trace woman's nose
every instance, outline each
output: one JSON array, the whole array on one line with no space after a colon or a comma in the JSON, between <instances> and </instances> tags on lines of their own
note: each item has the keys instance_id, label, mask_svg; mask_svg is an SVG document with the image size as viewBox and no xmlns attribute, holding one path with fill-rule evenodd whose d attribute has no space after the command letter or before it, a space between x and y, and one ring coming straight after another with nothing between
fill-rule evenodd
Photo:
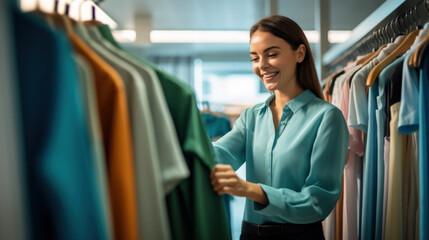
<instances>
[{"instance_id":1,"label":"woman's nose","mask_svg":"<svg viewBox=\"0 0 429 240\"><path fill-rule=\"evenodd\" d=\"M267 68L268 64L269 66L267 59L265 58L261 58L259 62L259 66L257 66L261 69L263 69Z\"/></svg>"}]
</instances>

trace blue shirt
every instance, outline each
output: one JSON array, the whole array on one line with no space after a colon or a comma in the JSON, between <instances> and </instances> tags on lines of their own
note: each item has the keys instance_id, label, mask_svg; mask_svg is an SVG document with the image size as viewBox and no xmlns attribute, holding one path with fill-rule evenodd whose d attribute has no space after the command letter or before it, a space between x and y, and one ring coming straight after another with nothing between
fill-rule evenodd
<instances>
[{"instance_id":1,"label":"blue shirt","mask_svg":"<svg viewBox=\"0 0 429 240\"><path fill-rule=\"evenodd\" d=\"M317 98L310 90L306 90L285 105L277 131L275 132L272 115L269 105L276 95L271 95L266 101L244 111L236 122L232 131L214 143L214 148L218 162L231 165L236 170L246 161L246 177L248 181L259 184L267 195L269 203L266 207L247 198L243 220L257 224L272 222L283 223L287 222L304 224L322 220L328 216L338 200L341 190L341 180L347 152L349 137L347 126L341 111L330 103Z\"/></svg>"}]
</instances>

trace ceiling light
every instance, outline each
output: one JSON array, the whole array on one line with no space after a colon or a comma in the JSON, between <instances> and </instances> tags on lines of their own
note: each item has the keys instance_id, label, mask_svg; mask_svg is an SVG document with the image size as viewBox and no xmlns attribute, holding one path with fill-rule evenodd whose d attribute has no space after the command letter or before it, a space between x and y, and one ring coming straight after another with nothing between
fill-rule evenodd
<instances>
[{"instance_id":1,"label":"ceiling light","mask_svg":"<svg viewBox=\"0 0 429 240\"><path fill-rule=\"evenodd\" d=\"M135 42L136 40L136 31L132 30L113 30L112 32L112 36L113 34L115 40L119 42Z\"/></svg>"},{"instance_id":2,"label":"ceiling light","mask_svg":"<svg viewBox=\"0 0 429 240\"><path fill-rule=\"evenodd\" d=\"M174 31L158 30L154 30L150 32L150 38L151 42L156 43L249 43L249 33L246 31Z\"/></svg>"},{"instance_id":3,"label":"ceiling light","mask_svg":"<svg viewBox=\"0 0 429 240\"><path fill-rule=\"evenodd\" d=\"M304 33L306 36L309 43L315 43L319 42L319 33L316 31L304 31Z\"/></svg>"},{"instance_id":4,"label":"ceiling light","mask_svg":"<svg viewBox=\"0 0 429 240\"><path fill-rule=\"evenodd\" d=\"M192 31L188 30L184 31L178 30L152 30L150 33L150 39L152 43L249 43L249 31ZM344 42L350 35L350 31L328 31L328 38L331 43L337 43ZM319 35L317 31L304 31L307 38L310 43L315 43L319 42Z\"/></svg>"},{"instance_id":5,"label":"ceiling light","mask_svg":"<svg viewBox=\"0 0 429 240\"><path fill-rule=\"evenodd\" d=\"M328 32L328 39L330 43L340 43L344 42L350 37L351 33L351 31L338 31L332 30Z\"/></svg>"}]
</instances>

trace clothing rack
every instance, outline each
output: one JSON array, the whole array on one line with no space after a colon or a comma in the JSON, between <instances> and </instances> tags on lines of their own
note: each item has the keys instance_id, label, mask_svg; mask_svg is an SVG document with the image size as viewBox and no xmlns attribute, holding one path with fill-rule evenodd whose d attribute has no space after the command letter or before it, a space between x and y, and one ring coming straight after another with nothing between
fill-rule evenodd
<instances>
[{"instance_id":1,"label":"clothing rack","mask_svg":"<svg viewBox=\"0 0 429 240\"><path fill-rule=\"evenodd\" d=\"M343 43L333 47L325 53L323 58L322 63L328 70L331 73L346 65L349 61L353 60L358 56L375 50L384 43L386 39L390 39L390 35L392 31L395 32L394 28L409 27L410 21L417 21L418 25L423 25L429 18L429 0L391 0L385 2L357 26L353 30L349 39Z\"/></svg>"}]
</instances>

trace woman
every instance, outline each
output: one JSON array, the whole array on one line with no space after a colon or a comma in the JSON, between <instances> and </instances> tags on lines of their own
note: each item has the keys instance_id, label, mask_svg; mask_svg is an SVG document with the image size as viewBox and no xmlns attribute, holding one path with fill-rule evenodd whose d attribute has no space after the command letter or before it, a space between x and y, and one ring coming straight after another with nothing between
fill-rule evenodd
<instances>
[{"instance_id":1,"label":"woman","mask_svg":"<svg viewBox=\"0 0 429 240\"><path fill-rule=\"evenodd\" d=\"M308 42L301 28L293 21L286 17L276 15L261 19L250 29L250 54L253 64L253 71L263 82L266 88L273 93L267 100L244 111L230 132L213 144L219 164L215 165L210 176L215 190L219 194L228 194L246 197L246 204L240 239L324 239L321 221L326 218L335 206L341 191L341 180L347 152L349 134L343 115L339 109L323 100L321 89L316 73L313 59ZM246 181L238 178L235 172L246 161Z\"/></svg>"}]
</instances>

